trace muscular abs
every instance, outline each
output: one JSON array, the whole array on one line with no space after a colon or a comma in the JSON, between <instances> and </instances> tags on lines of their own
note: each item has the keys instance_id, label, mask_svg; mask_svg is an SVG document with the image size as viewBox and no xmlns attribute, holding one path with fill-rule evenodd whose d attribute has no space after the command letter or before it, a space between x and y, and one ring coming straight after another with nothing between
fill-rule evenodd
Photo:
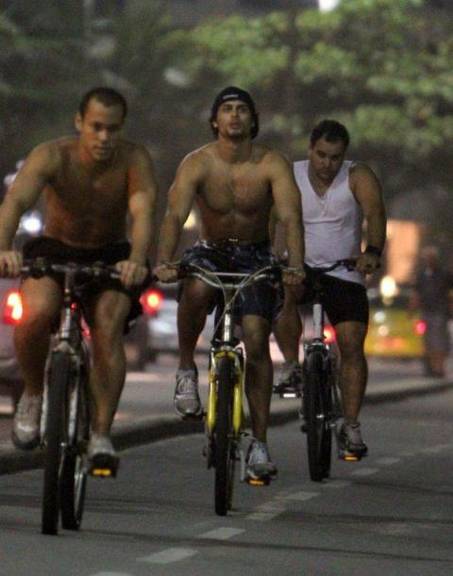
<instances>
[{"instance_id":1,"label":"muscular abs","mask_svg":"<svg viewBox=\"0 0 453 576\"><path fill-rule=\"evenodd\" d=\"M260 169L256 164L248 163L242 165L238 168L234 166L226 166L223 162L221 166L214 166L197 193L197 202L201 215L203 239L213 241L234 238L248 242L258 242L268 238L268 227L269 215L272 204L272 195L269 181L260 173Z\"/></svg>"},{"instance_id":2,"label":"muscular abs","mask_svg":"<svg viewBox=\"0 0 453 576\"><path fill-rule=\"evenodd\" d=\"M46 207L47 213L45 234L71 245L89 248L96 247L126 238L126 218L128 202L127 171L126 161L120 158L113 161L111 166L107 167L102 171L88 170L74 157L74 153L63 151L61 167L54 180L46 189Z\"/></svg>"}]
</instances>

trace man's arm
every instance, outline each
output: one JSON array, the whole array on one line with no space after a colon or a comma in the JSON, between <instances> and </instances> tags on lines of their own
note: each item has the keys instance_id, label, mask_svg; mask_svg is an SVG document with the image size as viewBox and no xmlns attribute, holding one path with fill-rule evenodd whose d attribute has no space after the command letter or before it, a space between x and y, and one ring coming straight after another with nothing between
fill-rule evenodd
<instances>
[{"instance_id":1,"label":"man's arm","mask_svg":"<svg viewBox=\"0 0 453 576\"><path fill-rule=\"evenodd\" d=\"M131 161L128 172L128 187L129 199L128 208L131 219L131 224L129 233L131 245L131 252L127 261L120 262L118 267L121 271L123 283L127 286L142 283L147 274L146 263L149 256L151 246L155 236L154 231L154 219L157 194L157 185L152 160L146 148L138 145L132 154Z\"/></svg>"},{"instance_id":2,"label":"man's arm","mask_svg":"<svg viewBox=\"0 0 453 576\"><path fill-rule=\"evenodd\" d=\"M357 201L361 206L367 226L367 247L365 251L359 258L357 262L357 270L364 273L371 273L379 267L380 263L380 254L384 247L386 236L386 215L381 186L379 180L371 169L365 165L357 165L350 171L350 183L351 189Z\"/></svg>"},{"instance_id":3,"label":"man's arm","mask_svg":"<svg viewBox=\"0 0 453 576\"><path fill-rule=\"evenodd\" d=\"M302 271L304 259L304 235L302 219L302 214L301 195L295 180L292 169L288 161L278 153L272 152L271 180L274 203L275 215L284 228L285 241L288 253L288 265Z\"/></svg>"},{"instance_id":4,"label":"man's arm","mask_svg":"<svg viewBox=\"0 0 453 576\"><path fill-rule=\"evenodd\" d=\"M20 255L12 250L12 243L22 215L35 204L54 171L58 161L58 154L54 148L54 145L45 143L32 150L8 191L3 202L0 206L0 275L14 276L20 273L21 260Z\"/></svg>"},{"instance_id":5,"label":"man's arm","mask_svg":"<svg viewBox=\"0 0 453 576\"><path fill-rule=\"evenodd\" d=\"M184 159L179 167L174 181L169 191L167 210L160 231L157 259L157 267L155 271L161 280L173 280L175 275L161 269L165 268L165 264L171 261L177 249L184 224L190 213L198 186L202 176L202 164L198 156L191 154Z\"/></svg>"}]
</instances>

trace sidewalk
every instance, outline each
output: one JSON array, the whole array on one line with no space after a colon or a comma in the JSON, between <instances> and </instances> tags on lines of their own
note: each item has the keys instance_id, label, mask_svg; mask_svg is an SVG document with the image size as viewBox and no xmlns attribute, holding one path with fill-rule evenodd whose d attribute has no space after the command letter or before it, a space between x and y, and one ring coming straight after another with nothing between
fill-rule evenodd
<instances>
[{"instance_id":1,"label":"sidewalk","mask_svg":"<svg viewBox=\"0 0 453 576\"><path fill-rule=\"evenodd\" d=\"M162 365L151 365L147 373L129 373L112 431L115 446L119 450L173 436L182 434L201 433L203 429L203 422L184 422L173 412L173 382L174 360L172 359ZM364 403L371 404L401 400L408 397L441 392L451 387L453 383L452 377L443 380L412 376L406 378L388 379L377 382L370 379ZM38 449L31 452L26 452L15 449L10 440L10 435L12 420L11 416L3 416L1 420L0 433L0 475L38 467L42 464L42 451ZM284 399L274 396L272 401L271 416L271 426L276 426L297 419L300 401ZM204 401L206 397L207 385L205 371L201 369L200 391Z\"/></svg>"}]
</instances>

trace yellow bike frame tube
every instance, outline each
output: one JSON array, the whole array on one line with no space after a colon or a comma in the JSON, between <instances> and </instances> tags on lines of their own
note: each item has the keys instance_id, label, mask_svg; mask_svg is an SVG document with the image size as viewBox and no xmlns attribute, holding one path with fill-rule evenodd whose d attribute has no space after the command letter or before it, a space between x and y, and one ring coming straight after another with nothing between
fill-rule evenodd
<instances>
[{"instance_id":1,"label":"yellow bike frame tube","mask_svg":"<svg viewBox=\"0 0 453 576\"><path fill-rule=\"evenodd\" d=\"M243 398L244 384L245 374L240 362L239 356L235 356L235 360L236 366L235 365L236 380L234 388L233 415L233 429L236 436L240 434L242 428L243 414Z\"/></svg>"}]
</instances>

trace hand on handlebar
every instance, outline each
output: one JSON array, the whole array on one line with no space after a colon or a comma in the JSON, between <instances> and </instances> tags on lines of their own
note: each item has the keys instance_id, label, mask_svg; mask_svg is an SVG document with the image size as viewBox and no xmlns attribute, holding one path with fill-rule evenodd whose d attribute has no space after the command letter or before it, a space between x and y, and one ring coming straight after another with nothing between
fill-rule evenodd
<instances>
[{"instance_id":1,"label":"hand on handlebar","mask_svg":"<svg viewBox=\"0 0 453 576\"><path fill-rule=\"evenodd\" d=\"M125 287L129 288L135 285L141 285L145 279L148 273L148 268L138 263L131 260L124 260L116 263L115 268L119 271L120 275L120 280Z\"/></svg>"},{"instance_id":2,"label":"hand on handlebar","mask_svg":"<svg viewBox=\"0 0 453 576\"><path fill-rule=\"evenodd\" d=\"M22 253L12 250L2 250L0 253L0 277L10 277L10 278L19 276L21 272L22 260Z\"/></svg>"},{"instance_id":3,"label":"hand on handlebar","mask_svg":"<svg viewBox=\"0 0 453 576\"><path fill-rule=\"evenodd\" d=\"M159 264L153 268L153 274L157 277L159 281L166 283L176 282L179 278L178 270L178 266L174 264L164 262Z\"/></svg>"},{"instance_id":4,"label":"hand on handlebar","mask_svg":"<svg viewBox=\"0 0 453 576\"><path fill-rule=\"evenodd\" d=\"M291 286L296 286L302 284L304 280L306 275L304 269L301 267L286 267L282 269L282 278L283 284Z\"/></svg>"},{"instance_id":5,"label":"hand on handlebar","mask_svg":"<svg viewBox=\"0 0 453 576\"><path fill-rule=\"evenodd\" d=\"M365 252L364 251L357 259L355 267L357 271L366 274L370 274L376 271L380 266L380 257L376 254Z\"/></svg>"}]
</instances>

